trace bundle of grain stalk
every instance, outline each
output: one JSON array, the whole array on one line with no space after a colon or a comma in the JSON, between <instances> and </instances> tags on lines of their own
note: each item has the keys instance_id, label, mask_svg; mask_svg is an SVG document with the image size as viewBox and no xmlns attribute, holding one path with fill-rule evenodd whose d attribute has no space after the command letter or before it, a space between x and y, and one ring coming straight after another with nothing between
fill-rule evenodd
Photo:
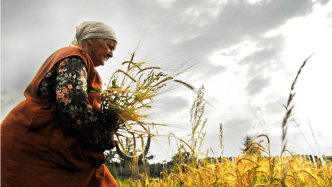
<instances>
[{"instance_id":1,"label":"bundle of grain stalk","mask_svg":"<svg viewBox=\"0 0 332 187\"><path fill-rule=\"evenodd\" d=\"M113 116L113 120L107 123L111 124L112 133L117 140L117 150L120 157L122 157L118 144L125 151L123 144L120 140L120 136L127 139L133 139L134 147L134 151L136 148L136 138L141 139L142 147L144 146L143 137L148 137L148 141L143 156L145 155L150 143L150 138L154 136L149 130L148 126L153 125L164 125L162 124L157 124L150 122L146 122L147 116L141 112L146 109L151 109L155 98L160 94L162 88L171 82L175 82L180 84L195 92L198 91L194 87L182 81L175 79L171 76L166 75L160 67L143 67L145 63L144 62L136 63L134 62L135 52L131 56L130 61L125 61L122 63L122 67L114 72L105 90L101 94L101 111L107 116ZM133 128L133 125L141 126L144 130L138 130ZM126 137L125 134L130 134L132 137Z\"/></svg>"}]
</instances>

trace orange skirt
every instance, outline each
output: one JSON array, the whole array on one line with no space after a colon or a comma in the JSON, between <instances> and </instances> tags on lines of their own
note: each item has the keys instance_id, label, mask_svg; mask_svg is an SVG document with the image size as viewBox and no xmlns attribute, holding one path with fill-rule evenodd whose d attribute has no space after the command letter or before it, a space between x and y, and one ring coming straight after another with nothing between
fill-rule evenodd
<instances>
[{"instance_id":1,"label":"orange skirt","mask_svg":"<svg viewBox=\"0 0 332 187\"><path fill-rule=\"evenodd\" d=\"M73 138L69 136L65 136L54 121L58 121L56 114L48 113L38 113L34 114L27 110L26 102L24 101L11 111L1 124L1 187L14 186L20 187L24 186L39 187L51 187L55 186L64 187L81 187L85 186L92 187L117 187L118 185L105 165L100 162L96 164L95 157L100 157L101 153L97 154L87 151L81 150L77 142L77 138ZM45 119L46 116L54 119L50 121ZM35 116L31 117L32 113Z\"/></svg>"}]
</instances>

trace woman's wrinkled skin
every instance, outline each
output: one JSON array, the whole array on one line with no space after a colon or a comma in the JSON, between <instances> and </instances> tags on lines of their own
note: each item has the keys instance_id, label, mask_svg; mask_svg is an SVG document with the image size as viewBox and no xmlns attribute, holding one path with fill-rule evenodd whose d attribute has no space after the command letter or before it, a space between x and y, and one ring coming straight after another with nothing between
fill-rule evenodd
<instances>
[{"instance_id":1,"label":"woman's wrinkled skin","mask_svg":"<svg viewBox=\"0 0 332 187\"><path fill-rule=\"evenodd\" d=\"M79 47L86 51L86 52L91 58L93 62L95 67L99 66L103 66L108 59L112 57L113 57L113 52L116 48L117 44L117 42L113 40L109 40L103 39L104 40L98 39L87 39L87 42L84 43L79 45Z\"/></svg>"}]
</instances>

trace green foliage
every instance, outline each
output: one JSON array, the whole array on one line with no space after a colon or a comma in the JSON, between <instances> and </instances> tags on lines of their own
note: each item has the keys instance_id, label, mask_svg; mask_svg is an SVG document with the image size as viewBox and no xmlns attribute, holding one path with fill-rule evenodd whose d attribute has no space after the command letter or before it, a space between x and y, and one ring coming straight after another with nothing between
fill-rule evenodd
<instances>
[{"instance_id":1,"label":"green foliage","mask_svg":"<svg viewBox=\"0 0 332 187\"><path fill-rule=\"evenodd\" d=\"M197 158L195 155L193 159L191 157L191 153L187 151L183 151L183 153L180 149L179 152L175 154L175 155L171 157L172 161L176 164L179 163L177 164L181 164L185 163L188 164L192 162L192 161L197 159Z\"/></svg>"},{"instance_id":2,"label":"green foliage","mask_svg":"<svg viewBox=\"0 0 332 187\"><path fill-rule=\"evenodd\" d=\"M98 87L94 90L90 90L91 93L101 93L101 89Z\"/></svg>"},{"instance_id":3,"label":"green foliage","mask_svg":"<svg viewBox=\"0 0 332 187\"><path fill-rule=\"evenodd\" d=\"M115 172L116 178L116 182L117 180L118 186L122 187L121 186L123 185L121 185L121 181L118 176L116 171L114 163L113 162L113 167Z\"/></svg>"},{"instance_id":4,"label":"green foliage","mask_svg":"<svg viewBox=\"0 0 332 187\"><path fill-rule=\"evenodd\" d=\"M125 147L126 154L130 156L133 156L133 153L134 145L132 140L128 138L126 138Z\"/></svg>"}]
</instances>

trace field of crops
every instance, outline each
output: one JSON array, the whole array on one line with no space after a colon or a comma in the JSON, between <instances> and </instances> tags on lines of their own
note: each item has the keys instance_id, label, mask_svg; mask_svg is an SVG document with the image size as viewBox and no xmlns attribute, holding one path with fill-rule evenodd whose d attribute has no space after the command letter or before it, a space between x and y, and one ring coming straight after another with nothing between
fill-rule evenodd
<instances>
[{"instance_id":1,"label":"field of crops","mask_svg":"<svg viewBox=\"0 0 332 187\"><path fill-rule=\"evenodd\" d=\"M274 157L252 156L240 157L236 157L233 162L228 160L228 159L210 161L207 159L196 164L188 163L179 163L162 173L160 179L152 179L146 174L139 174L140 179L132 180L118 181L119 186L332 186L332 163L328 162L323 164L318 164L317 167L312 162L302 159L296 155L282 158L282 160L278 157Z\"/></svg>"}]
</instances>

